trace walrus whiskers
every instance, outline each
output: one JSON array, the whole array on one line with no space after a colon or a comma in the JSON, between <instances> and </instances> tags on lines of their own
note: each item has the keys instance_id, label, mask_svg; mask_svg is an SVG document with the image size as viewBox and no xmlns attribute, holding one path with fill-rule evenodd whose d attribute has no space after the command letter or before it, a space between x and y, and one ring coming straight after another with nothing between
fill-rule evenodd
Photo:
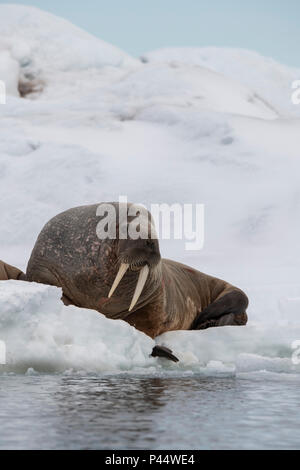
<instances>
[{"instance_id":1,"label":"walrus whiskers","mask_svg":"<svg viewBox=\"0 0 300 470\"><path fill-rule=\"evenodd\" d=\"M133 309L137 302L143 290L145 284L147 280L149 272L149 268L147 264L140 270L138 281L136 287L129 310L130 311Z\"/></svg>"},{"instance_id":2,"label":"walrus whiskers","mask_svg":"<svg viewBox=\"0 0 300 470\"><path fill-rule=\"evenodd\" d=\"M125 274L129 267L129 264L123 263L120 266L120 267L115 279L108 296L110 298L114 292Z\"/></svg>"}]
</instances>

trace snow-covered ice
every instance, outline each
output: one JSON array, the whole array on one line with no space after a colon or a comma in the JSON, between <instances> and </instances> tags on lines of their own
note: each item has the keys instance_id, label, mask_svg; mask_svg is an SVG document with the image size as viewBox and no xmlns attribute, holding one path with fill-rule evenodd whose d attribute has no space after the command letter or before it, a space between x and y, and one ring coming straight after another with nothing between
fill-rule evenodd
<instances>
[{"instance_id":1,"label":"snow-covered ice","mask_svg":"<svg viewBox=\"0 0 300 470\"><path fill-rule=\"evenodd\" d=\"M142 367L150 367L155 364L155 360L149 357L154 343L152 339L132 328L126 322L120 321L113 322L94 311L64 306L60 300L61 290L55 287L16 281L5 281L0 284L1 314L0 318L1 334L1 339L5 341L7 350L7 366L2 368L6 371L25 372L30 368L37 371L60 372L72 369L77 370L111 372L135 369Z\"/></svg>"},{"instance_id":2,"label":"snow-covered ice","mask_svg":"<svg viewBox=\"0 0 300 470\"><path fill-rule=\"evenodd\" d=\"M205 67L237 81L245 86L249 86L251 90L261 98L273 106L281 114L292 115L296 117L300 117L300 109L293 105L290 99L292 82L299 79L299 69L290 67L280 64L271 58L264 57L253 51L240 49L208 47L198 48L165 48L143 54L142 60L149 63L166 62L170 64L175 64L179 63L184 64Z\"/></svg>"},{"instance_id":3,"label":"snow-covered ice","mask_svg":"<svg viewBox=\"0 0 300 470\"><path fill-rule=\"evenodd\" d=\"M300 364L294 364L291 360L291 345L295 337L300 337L300 325L283 324L274 326L270 335L270 326L257 324L242 328L232 327L209 329L201 332L193 331L186 332L176 331L167 333L157 338L156 343L167 345L175 351L181 361L177 365L163 359L156 359L149 357L155 341L121 320L113 321L95 311L69 306L64 306L60 300L61 291L56 287L18 281L2 281L0 285L0 301L1 309L0 322L1 340L5 341L7 350L6 365L1 367L3 372L24 373L29 370L37 372L80 372L117 373L129 371L136 374L189 373L201 373L207 375L231 375L262 370L292 374L300 373Z\"/></svg>"},{"instance_id":4,"label":"snow-covered ice","mask_svg":"<svg viewBox=\"0 0 300 470\"><path fill-rule=\"evenodd\" d=\"M118 199L119 195L127 195L129 200L144 203L205 203L205 247L200 253L184 251L184 241L161 241L162 256L187 263L202 271L221 277L243 288L250 298L249 325L243 328L228 327L197 332L171 332L156 340L171 347L181 360L177 365L148 357L154 342L125 323L109 320L95 312L61 305L59 288L7 281L0 284L0 338L8 344L8 371L23 372L27 370L62 372L70 369L103 372L137 371L150 373L168 373L245 374L265 370L271 373L299 374L299 366L292 363L292 342L300 338L300 217L299 169L300 143L300 107L291 103L292 81L300 78L300 72L250 51L217 48L165 49L144 54L141 61L77 28L66 21L34 8L8 5L0 5L0 80L5 80L8 95L6 105L0 105L1 120L0 135L0 258L24 269L37 236L43 225L55 214L73 206Z\"/></svg>"}]
</instances>

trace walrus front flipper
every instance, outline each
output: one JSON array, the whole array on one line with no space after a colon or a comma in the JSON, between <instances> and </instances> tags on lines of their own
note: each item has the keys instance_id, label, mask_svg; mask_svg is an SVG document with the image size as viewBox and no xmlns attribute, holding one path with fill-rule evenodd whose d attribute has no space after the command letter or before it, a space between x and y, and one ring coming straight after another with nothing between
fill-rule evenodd
<instances>
[{"instance_id":1,"label":"walrus front flipper","mask_svg":"<svg viewBox=\"0 0 300 470\"><path fill-rule=\"evenodd\" d=\"M0 281L3 280L26 280L26 276L25 275L22 271L17 268L6 263L0 260Z\"/></svg>"},{"instance_id":2,"label":"walrus front flipper","mask_svg":"<svg viewBox=\"0 0 300 470\"><path fill-rule=\"evenodd\" d=\"M179 359L175 356L173 355L171 350L169 348L162 346L158 346L158 345L154 347L152 351L151 356L156 357L163 357L168 359L174 362L179 362Z\"/></svg>"},{"instance_id":3,"label":"walrus front flipper","mask_svg":"<svg viewBox=\"0 0 300 470\"><path fill-rule=\"evenodd\" d=\"M228 293L227 293L206 307L198 316L195 320L190 329L196 330L199 329L205 329L211 327L231 325L245 325L247 322L247 316L246 311L248 304L248 298L241 290L235 289Z\"/></svg>"}]
</instances>

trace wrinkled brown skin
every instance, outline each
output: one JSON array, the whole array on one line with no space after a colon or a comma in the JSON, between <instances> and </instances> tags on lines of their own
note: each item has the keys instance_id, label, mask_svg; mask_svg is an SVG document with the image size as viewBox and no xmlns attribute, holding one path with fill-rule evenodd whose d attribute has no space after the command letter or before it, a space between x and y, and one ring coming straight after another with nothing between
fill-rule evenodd
<instances>
[{"instance_id":1,"label":"wrinkled brown skin","mask_svg":"<svg viewBox=\"0 0 300 470\"><path fill-rule=\"evenodd\" d=\"M136 328L153 338L168 331L177 330L202 329L214 326L233 325L243 325L247 323L246 309L248 305L248 299L242 291L226 282L174 261L160 258L158 243L150 249L144 240L128 240L128 245L122 240L100 240L96 233L96 226L100 219L96 215L98 204L71 209L51 219L42 230L34 247L27 267L26 280L62 287L63 301L67 304L73 304L79 307L97 310L109 318L116 319L123 319ZM144 260L150 263L150 273L141 296L131 313L128 310L138 278L139 272L128 270L111 298L107 297L115 278L128 246L133 253L143 253ZM18 269L20 278L26 279ZM153 258L156 262L151 265Z\"/></svg>"}]
</instances>

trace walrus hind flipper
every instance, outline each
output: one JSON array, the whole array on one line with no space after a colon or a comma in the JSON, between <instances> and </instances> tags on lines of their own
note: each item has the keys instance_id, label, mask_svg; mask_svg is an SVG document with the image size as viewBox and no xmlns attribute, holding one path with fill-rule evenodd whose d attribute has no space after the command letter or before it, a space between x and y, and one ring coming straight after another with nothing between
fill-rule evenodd
<instances>
[{"instance_id":1,"label":"walrus hind flipper","mask_svg":"<svg viewBox=\"0 0 300 470\"><path fill-rule=\"evenodd\" d=\"M163 357L168 359L174 362L179 362L179 359L175 356L173 355L171 350L169 348L162 346L157 345L157 346L154 347L151 354L152 357Z\"/></svg>"}]
</instances>

